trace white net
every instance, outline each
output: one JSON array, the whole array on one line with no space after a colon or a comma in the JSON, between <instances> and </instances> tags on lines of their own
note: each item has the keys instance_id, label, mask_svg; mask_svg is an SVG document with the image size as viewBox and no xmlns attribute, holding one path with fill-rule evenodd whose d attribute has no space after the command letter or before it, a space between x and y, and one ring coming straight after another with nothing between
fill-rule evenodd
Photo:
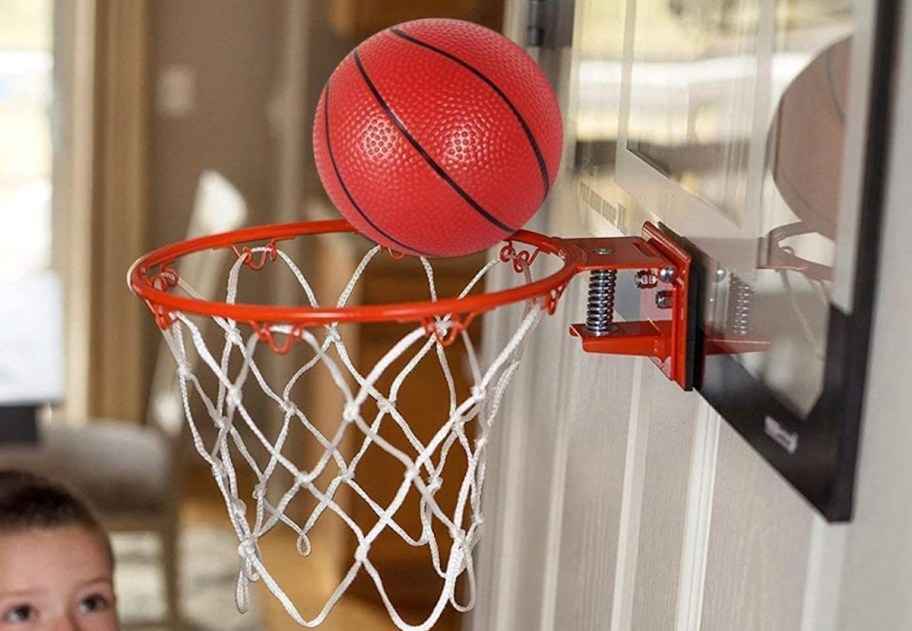
<instances>
[{"instance_id":1,"label":"white net","mask_svg":"<svg viewBox=\"0 0 912 631\"><path fill-rule=\"evenodd\" d=\"M485 448L504 393L519 364L523 341L542 318L543 310L531 302L526 304L514 334L501 351L480 356L460 316L451 314L412 326L368 370L360 370L348 351L338 323L308 329L285 324L250 325L214 316L218 336L205 335L198 319L176 311L163 334L177 362L183 406L195 448L211 468L239 541L240 567L236 600L241 611L248 607L250 584L261 580L300 626L318 627L362 572L368 576L393 622L401 629L424 630L432 628L448 604L461 612L472 608L476 597L472 554L482 527L481 493L485 475ZM322 604L302 606L270 571L259 544L269 534L282 529L294 543L289 553L309 558L321 543L315 535L319 522L329 520L351 540L346 558ZM418 622L393 601L383 575L383 565L372 558L372 546L382 537L392 536L412 548L422 548L439 581L440 591L430 612L422 611ZM429 363L439 372L447 399L447 413L433 421L434 432L419 435L398 404L417 366ZM242 271L255 255L272 257L289 268L311 307L319 303L305 276L286 253L272 245L242 252L229 268L226 302L236 303ZM313 417L300 395L306 376L319 370L338 392L340 404L331 423ZM393 491L374 498L369 490L377 485L359 475L359 467L375 450L381 450L396 472ZM281 359L303 358L298 368L278 381L256 361L294 339L294 350ZM530 279L527 259L510 251L486 263L459 295L466 296L498 265L509 264ZM366 254L335 305L346 306L370 262L382 251L377 247ZM419 260L431 301L438 298L433 267L426 259ZM264 422L250 403L254 394L273 408L273 422ZM199 298L193 288L167 270L175 290ZM313 447L302 455L304 441ZM314 580L303 573L296 580Z\"/></svg>"}]
</instances>

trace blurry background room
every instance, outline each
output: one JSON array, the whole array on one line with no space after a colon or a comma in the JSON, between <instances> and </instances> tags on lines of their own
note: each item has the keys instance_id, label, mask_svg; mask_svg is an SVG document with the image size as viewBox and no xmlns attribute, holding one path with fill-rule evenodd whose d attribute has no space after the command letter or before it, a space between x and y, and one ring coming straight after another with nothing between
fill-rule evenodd
<instances>
[{"instance_id":1,"label":"blurry background room","mask_svg":"<svg viewBox=\"0 0 912 631\"><path fill-rule=\"evenodd\" d=\"M503 3L485 0L332 0L317 2L285 0L0 0L0 296L0 465L31 467L66 480L88 495L115 534L122 618L129 629L299 629L265 588L255 593L249 614L240 617L233 604L238 567L237 543L208 467L189 449L179 404L175 406L174 365L145 306L127 289L124 279L129 265L142 253L193 234L333 215L312 165L311 122L321 88L337 63L360 41L384 27L419 17L457 17L502 30ZM374 591L366 585L343 600L326 623L326 629L393 629ZM321 574L290 582L303 609L324 599L342 569L328 555ZM352 252L330 245L322 251L331 261L302 253L306 271L355 265ZM298 576L293 565L283 568L281 543L295 545L291 540L266 544L263 554L275 563L275 577ZM418 581L404 582L402 595L419 610L426 606ZM281 302L284 287L264 285L258 289L262 301ZM410 576L410 560L386 557L402 577ZM459 616L453 612L439 628L458 628Z\"/></svg>"}]
</instances>

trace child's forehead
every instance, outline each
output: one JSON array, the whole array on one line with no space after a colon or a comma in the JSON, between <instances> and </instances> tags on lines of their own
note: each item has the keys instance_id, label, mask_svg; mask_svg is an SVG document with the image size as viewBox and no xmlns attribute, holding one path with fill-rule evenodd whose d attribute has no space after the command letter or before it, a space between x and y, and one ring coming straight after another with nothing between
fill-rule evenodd
<instances>
[{"instance_id":1,"label":"child's forehead","mask_svg":"<svg viewBox=\"0 0 912 631\"><path fill-rule=\"evenodd\" d=\"M80 524L69 524L61 526L35 526L23 528L18 528L8 532L0 531L0 540L15 545L26 545L30 544L37 545L54 545L58 543L69 542L79 545L85 545L93 540L100 539L100 535L94 530Z\"/></svg>"},{"instance_id":2,"label":"child's forehead","mask_svg":"<svg viewBox=\"0 0 912 631\"><path fill-rule=\"evenodd\" d=\"M113 571L104 538L101 534L82 526L65 526L52 528L33 528L7 533L0 533L0 598L5 591L22 589L49 588L56 586L73 585L97 579L110 579Z\"/></svg>"}]
</instances>

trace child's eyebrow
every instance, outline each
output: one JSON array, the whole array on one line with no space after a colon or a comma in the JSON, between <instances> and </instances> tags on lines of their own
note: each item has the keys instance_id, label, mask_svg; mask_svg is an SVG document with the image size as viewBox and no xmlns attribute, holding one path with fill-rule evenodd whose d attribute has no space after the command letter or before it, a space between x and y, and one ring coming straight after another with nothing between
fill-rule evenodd
<instances>
[{"instance_id":1,"label":"child's eyebrow","mask_svg":"<svg viewBox=\"0 0 912 631\"><path fill-rule=\"evenodd\" d=\"M36 595L40 594L42 592L39 590L19 590L21 591L0 592L0 600L8 598L20 598L25 596Z\"/></svg>"},{"instance_id":2,"label":"child's eyebrow","mask_svg":"<svg viewBox=\"0 0 912 631\"><path fill-rule=\"evenodd\" d=\"M94 578L83 581L79 584L81 588L87 586L97 583L103 583L113 585L113 581L111 577L107 576L100 576L95 578Z\"/></svg>"}]
</instances>

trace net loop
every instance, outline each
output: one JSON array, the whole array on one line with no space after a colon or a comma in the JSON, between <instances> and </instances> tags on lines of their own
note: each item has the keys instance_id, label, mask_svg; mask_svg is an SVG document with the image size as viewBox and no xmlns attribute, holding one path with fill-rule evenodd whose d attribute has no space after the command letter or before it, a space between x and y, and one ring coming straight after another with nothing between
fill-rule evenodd
<instances>
[{"instance_id":1,"label":"net loop","mask_svg":"<svg viewBox=\"0 0 912 631\"><path fill-rule=\"evenodd\" d=\"M427 318L422 321L422 326L427 333L433 335L438 343L445 348L451 346L461 334L464 331L469 327L474 320L477 314L471 313L467 314L453 314L444 318Z\"/></svg>"},{"instance_id":2,"label":"net loop","mask_svg":"<svg viewBox=\"0 0 912 631\"><path fill-rule=\"evenodd\" d=\"M505 245L501 248L499 255L500 260L504 262L511 262L515 273L521 273L532 265L538 256L541 248L535 248L531 251L527 249L521 249L517 250L512 240L508 240Z\"/></svg>"},{"instance_id":3,"label":"net loop","mask_svg":"<svg viewBox=\"0 0 912 631\"><path fill-rule=\"evenodd\" d=\"M176 318L173 312L164 306L147 303L148 306L153 315L155 322L159 329L163 330L168 328L175 322Z\"/></svg>"},{"instance_id":4,"label":"net loop","mask_svg":"<svg viewBox=\"0 0 912 631\"><path fill-rule=\"evenodd\" d=\"M295 341L300 339L301 334L303 327L299 326L289 327L278 327L254 322L250 322L249 324L261 341L265 342L270 348L274 352L280 355L286 354L292 347ZM281 337L281 341L276 337L277 332Z\"/></svg>"},{"instance_id":5,"label":"net loop","mask_svg":"<svg viewBox=\"0 0 912 631\"><path fill-rule=\"evenodd\" d=\"M237 257L252 270L257 271L262 270L269 261L275 261L278 255L276 243L278 239L271 239L266 246L251 247L246 245L239 248L235 245L231 246ZM254 257L255 253L260 255L258 260Z\"/></svg>"},{"instance_id":6,"label":"net loop","mask_svg":"<svg viewBox=\"0 0 912 631\"><path fill-rule=\"evenodd\" d=\"M162 266L158 272L149 279L149 284L157 290L164 291L177 285L179 280L179 276L175 270L166 264Z\"/></svg>"},{"instance_id":7,"label":"net loop","mask_svg":"<svg viewBox=\"0 0 912 631\"><path fill-rule=\"evenodd\" d=\"M565 283L548 292L543 298L544 303L543 307L548 315L553 315L556 311L558 305L569 283Z\"/></svg>"},{"instance_id":8,"label":"net loop","mask_svg":"<svg viewBox=\"0 0 912 631\"><path fill-rule=\"evenodd\" d=\"M400 261L406 258L406 254L402 252L388 247L383 247L384 250L392 260Z\"/></svg>"}]
</instances>

